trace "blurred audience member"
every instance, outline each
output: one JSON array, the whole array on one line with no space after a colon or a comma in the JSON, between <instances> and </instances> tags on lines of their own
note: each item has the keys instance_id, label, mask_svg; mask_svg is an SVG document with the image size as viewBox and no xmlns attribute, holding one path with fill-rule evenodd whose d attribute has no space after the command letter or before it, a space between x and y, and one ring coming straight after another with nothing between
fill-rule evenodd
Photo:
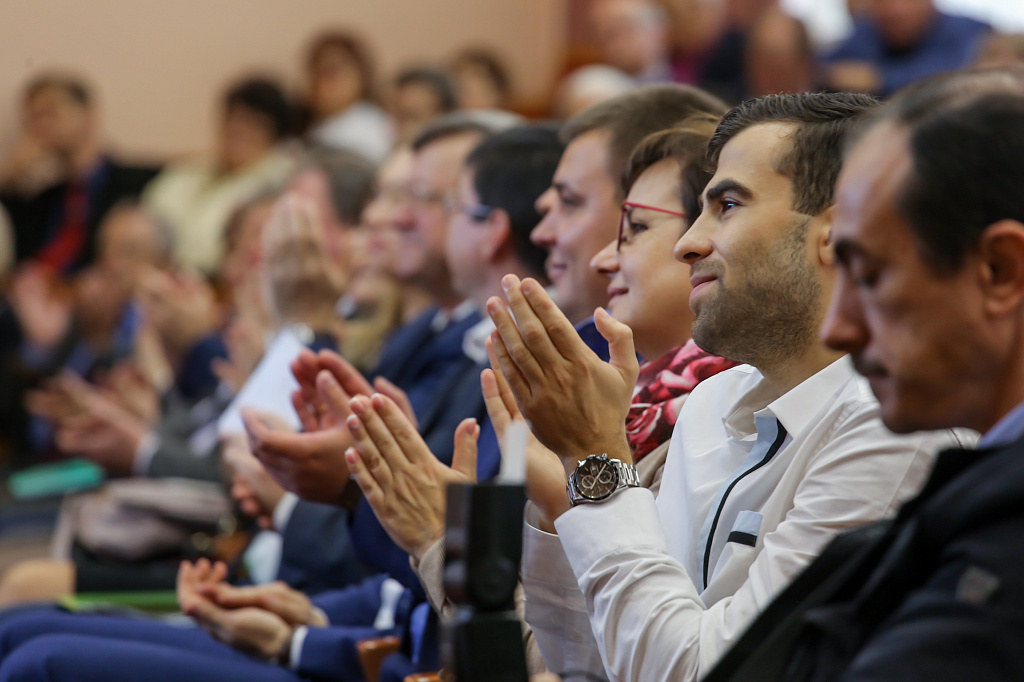
<instances>
[{"instance_id":1,"label":"blurred audience member","mask_svg":"<svg viewBox=\"0 0 1024 682\"><path fill-rule=\"evenodd\" d=\"M341 354L362 372L366 373L375 366L384 340L401 322L413 319L430 304L429 296L420 288L398 282L391 274L399 238L393 222L404 193L408 192L408 178L412 162L412 153L408 146L399 146L379 169L376 193L364 212L362 223L352 234L350 245L350 283L338 306L338 311L345 321L344 333L340 341Z\"/></svg>"},{"instance_id":2,"label":"blurred audience member","mask_svg":"<svg viewBox=\"0 0 1024 682\"><path fill-rule=\"evenodd\" d=\"M395 126L396 136L399 141L410 142L426 124L441 114L454 110L457 103L455 87L446 71L427 67L414 67L402 71L396 76L391 97L391 114Z\"/></svg>"},{"instance_id":3,"label":"blurred audience member","mask_svg":"<svg viewBox=\"0 0 1024 682\"><path fill-rule=\"evenodd\" d=\"M595 44L599 50L603 62L624 72L634 79L637 84L668 82L675 80L670 57L671 37L670 17L664 6L656 0L592 0L589 17Z\"/></svg>"},{"instance_id":4,"label":"blurred audience member","mask_svg":"<svg viewBox=\"0 0 1024 682\"><path fill-rule=\"evenodd\" d=\"M362 212L372 197L375 189L376 166L359 155L347 151L320 147L314 147L307 152L306 157L287 187L288 191L306 198L312 202L325 231L326 242L333 258L343 265L348 258L347 237L348 230L359 224Z\"/></svg>"},{"instance_id":5,"label":"blurred audience member","mask_svg":"<svg viewBox=\"0 0 1024 682\"><path fill-rule=\"evenodd\" d=\"M294 162L280 145L289 133L292 116L291 108L279 86L273 81L263 78L250 78L232 85L224 97L214 158L176 163L164 170L145 191L144 202L172 225L176 231L177 257L180 263L207 273L213 273L221 256L223 231L231 212L246 198L283 184L293 170Z\"/></svg>"},{"instance_id":6,"label":"blurred audience member","mask_svg":"<svg viewBox=\"0 0 1024 682\"><path fill-rule=\"evenodd\" d=\"M700 87L720 97L727 102L736 104L750 97L753 89L748 77L748 69L753 57L749 45L763 16L770 13L777 15L784 14L777 0L724 0L722 7L722 24L718 29L720 33L707 52L699 69L697 82ZM792 25L786 26L782 17L778 16L765 29L778 28L784 35L760 35L760 50L775 50L764 44L770 39L775 47L785 42L793 33ZM756 77L766 78L767 74L758 73ZM777 68L790 68L788 63ZM775 79L785 74L774 74ZM757 65L766 69L767 65Z\"/></svg>"},{"instance_id":7,"label":"blurred audience member","mask_svg":"<svg viewBox=\"0 0 1024 682\"><path fill-rule=\"evenodd\" d=\"M814 53L807 30L802 22L788 14L777 5L765 10L751 28L748 36L745 55L745 75L746 89L750 96L758 97L770 94L794 94L811 91L814 87Z\"/></svg>"},{"instance_id":8,"label":"blurred audience member","mask_svg":"<svg viewBox=\"0 0 1024 682\"><path fill-rule=\"evenodd\" d=\"M451 63L450 70L455 83L459 108L466 110L481 109L503 109L507 108L512 95L511 79L506 66L496 53L487 48L469 48L458 53Z\"/></svg>"},{"instance_id":9,"label":"blurred audience member","mask_svg":"<svg viewBox=\"0 0 1024 682\"><path fill-rule=\"evenodd\" d=\"M10 302L17 321L19 342L14 356L7 359L6 371L12 384L20 387L14 394L16 403L22 391L63 370L78 376L92 378L132 355L142 322L141 310L131 299L146 270L168 268L173 247L172 237L168 228L136 205L121 204L109 212L98 233L96 262L78 275L69 291L63 290L43 267L27 266L20 271L11 289ZM52 387L30 394L30 410L51 421L55 416L49 407L69 392ZM26 446L37 452L49 449L52 434L42 421L31 421Z\"/></svg>"},{"instance_id":10,"label":"blurred audience member","mask_svg":"<svg viewBox=\"0 0 1024 682\"><path fill-rule=\"evenodd\" d=\"M589 65L576 70L564 78L560 84L554 98L552 114L558 119L568 119L603 101L622 95L635 87L635 82L628 74L613 67L604 65Z\"/></svg>"},{"instance_id":11,"label":"blurred audience member","mask_svg":"<svg viewBox=\"0 0 1024 682\"><path fill-rule=\"evenodd\" d=\"M17 261L32 258L62 273L76 270L92 261L96 231L108 210L121 199L136 197L157 172L155 168L129 166L116 162L103 149L99 116L92 92L83 80L73 75L51 73L37 76L25 87L22 103L22 132L13 152L0 166L0 202L8 211L14 230Z\"/></svg>"},{"instance_id":12,"label":"blurred audience member","mask_svg":"<svg viewBox=\"0 0 1024 682\"><path fill-rule=\"evenodd\" d=\"M1004 67L1016 65L1024 65L1024 34L993 34L985 41L975 66L980 67Z\"/></svg>"},{"instance_id":13,"label":"blurred audience member","mask_svg":"<svg viewBox=\"0 0 1024 682\"><path fill-rule=\"evenodd\" d=\"M331 31L316 38L309 49L306 65L309 90L309 101L314 121L310 136L312 142L329 147L349 150L358 153L375 162L381 161L388 153L392 144L392 130L386 115L376 103L374 66L368 50L358 38L346 32Z\"/></svg>"},{"instance_id":14,"label":"blurred audience member","mask_svg":"<svg viewBox=\"0 0 1024 682\"><path fill-rule=\"evenodd\" d=\"M939 11L932 0L870 0L856 17L853 34L825 58L828 63L824 75L824 84L832 89L863 92L886 96L905 85L930 75L967 66L976 59L982 42L991 30L987 24L970 18L945 14Z\"/></svg>"}]
</instances>

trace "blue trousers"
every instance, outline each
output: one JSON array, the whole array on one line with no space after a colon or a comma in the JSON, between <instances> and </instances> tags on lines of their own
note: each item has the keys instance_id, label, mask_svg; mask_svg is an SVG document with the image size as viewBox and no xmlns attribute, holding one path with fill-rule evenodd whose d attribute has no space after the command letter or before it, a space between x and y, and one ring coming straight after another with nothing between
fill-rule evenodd
<instances>
[{"instance_id":1,"label":"blue trousers","mask_svg":"<svg viewBox=\"0 0 1024 682\"><path fill-rule=\"evenodd\" d=\"M129 682L172 682L181 680L210 681L297 682L301 679L294 672L257 661L214 640L198 628L174 626L154 621L95 615L72 614L52 609L42 609L12 617L0 624L0 682L50 681L95 682L115 680Z\"/></svg>"}]
</instances>

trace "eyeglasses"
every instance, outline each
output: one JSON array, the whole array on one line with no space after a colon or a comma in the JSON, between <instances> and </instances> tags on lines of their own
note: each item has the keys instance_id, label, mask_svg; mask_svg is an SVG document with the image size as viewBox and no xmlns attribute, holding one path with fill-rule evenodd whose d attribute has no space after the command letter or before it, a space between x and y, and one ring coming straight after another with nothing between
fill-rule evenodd
<instances>
[{"instance_id":1,"label":"eyeglasses","mask_svg":"<svg viewBox=\"0 0 1024 682\"><path fill-rule=\"evenodd\" d=\"M686 213L641 204L633 202L624 202L622 206L619 226L616 244L616 251L620 251L623 244L631 244L639 233L634 227L631 221L631 215L632 209L641 209L683 218L686 218Z\"/></svg>"},{"instance_id":2,"label":"eyeglasses","mask_svg":"<svg viewBox=\"0 0 1024 682\"><path fill-rule=\"evenodd\" d=\"M460 204L454 201L448 201L445 205L446 211L461 213L469 217L472 221L480 223L486 221L493 213L495 209L491 207L481 204L473 205L468 205Z\"/></svg>"},{"instance_id":3,"label":"eyeglasses","mask_svg":"<svg viewBox=\"0 0 1024 682\"><path fill-rule=\"evenodd\" d=\"M448 210L450 206L450 199L447 194L440 192L427 190L421 187L406 188L392 190L393 195L400 203L406 201L417 207L439 206L445 210Z\"/></svg>"}]
</instances>

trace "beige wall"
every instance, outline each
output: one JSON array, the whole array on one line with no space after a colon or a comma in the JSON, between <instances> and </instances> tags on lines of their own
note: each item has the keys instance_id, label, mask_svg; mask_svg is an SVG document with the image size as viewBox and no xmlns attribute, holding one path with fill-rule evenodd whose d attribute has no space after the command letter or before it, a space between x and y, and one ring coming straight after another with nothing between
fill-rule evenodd
<instances>
[{"instance_id":1,"label":"beige wall","mask_svg":"<svg viewBox=\"0 0 1024 682\"><path fill-rule=\"evenodd\" d=\"M117 149L132 155L175 155L201 150L209 143L217 96L228 79L254 69L274 73L298 87L301 52L306 40L322 26L351 26L361 31L374 48L381 74L389 77L395 69L417 58L440 60L466 44L488 44L508 58L519 92L528 98L545 94L561 58L565 0L0 0L0 150L8 149L16 132L18 93L26 78L41 68L71 67L91 78L100 96L108 138Z\"/></svg>"}]
</instances>

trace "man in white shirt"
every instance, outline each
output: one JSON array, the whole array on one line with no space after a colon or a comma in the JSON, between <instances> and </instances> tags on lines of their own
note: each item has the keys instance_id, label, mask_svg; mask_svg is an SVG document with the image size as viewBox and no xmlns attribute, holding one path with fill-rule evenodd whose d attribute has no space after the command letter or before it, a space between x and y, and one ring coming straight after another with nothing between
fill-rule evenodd
<instances>
[{"instance_id":1,"label":"man in white shirt","mask_svg":"<svg viewBox=\"0 0 1024 682\"><path fill-rule=\"evenodd\" d=\"M498 330L493 339L500 367L536 436L563 460L575 508L556 484L538 485L559 478L534 459L529 476L536 528L528 524L523 568L527 620L553 672L598 674L586 652L592 645L576 609L585 607L607 675L616 680L693 680L703 675L767 604L838 531L883 517L920 488L936 449L958 442L953 432L896 436L882 425L874 397L845 356L830 350L816 338L832 288L832 192L847 131L874 100L850 93L769 96L743 104L727 114L710 144L709 158L717 169L703 196L704 210L676 246L677 258L691 266L693 337L703 349L747 364L706 380L691 394L678 419L657 504L650 492L631 486L631 456L623 428L637 366L628 329L599 310L594 319L612 347L608 365L587 353L536 281L505 279L508 308L495 298L487 306ZM551 545L559 539L570 566L559 565ZM558 536L539 530L553 520Z\"/></svg>"}]
</instances>

